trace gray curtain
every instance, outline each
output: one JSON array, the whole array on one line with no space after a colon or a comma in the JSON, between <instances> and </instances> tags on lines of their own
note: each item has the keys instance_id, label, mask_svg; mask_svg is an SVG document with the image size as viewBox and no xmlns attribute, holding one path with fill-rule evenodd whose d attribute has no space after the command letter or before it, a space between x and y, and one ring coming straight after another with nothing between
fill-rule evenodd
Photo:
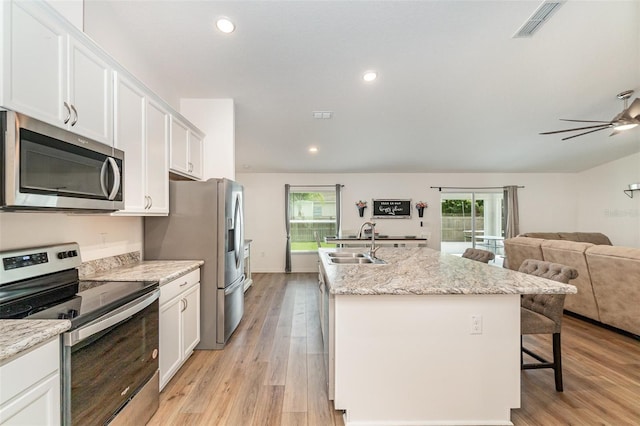
<instances>
[{"instance_id":1,"label":"gray curtain","mask_svg":"<svg viewBox=\"0 0 640 426\"><path fill-rule=\"evenodd\" d=\"M506 218L505 235L505 239L516 237L519 233L519 216L518 203L517 186L513 185L504 187L504 205L506 211L504 217Z\"/></svg>"},{"instance_id":2,"label":"gray curtain","mask_svg":"<svg viewBox=\"0 0 640 426\"><path fill-rule=\"evenodd\" d=\"M286 234L286 244L285 267L285 272L290 274L291 270L291 259L290 222L289 218L290 216L289 212L290 206L290 201L289 197L290 191L290 184L285 184L285 212Z\"/></svg>"}]
</instances>

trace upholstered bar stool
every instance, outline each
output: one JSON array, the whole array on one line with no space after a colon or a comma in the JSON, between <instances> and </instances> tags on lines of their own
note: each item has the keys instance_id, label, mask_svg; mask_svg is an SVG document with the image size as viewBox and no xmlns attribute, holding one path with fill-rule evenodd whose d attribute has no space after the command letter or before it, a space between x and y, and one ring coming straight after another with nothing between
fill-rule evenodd
<instances>
[{"instance_id":1,"label":"upholstered bar stool","mask_svg":"<svg viewBox=\"0 0 640 426\"><path fill-rule=\"evenodd\" d=\"M467 248L462 255L462 257L474 260L485 263L487 263L495 258L495 254L489 251L480 249L472 248Z\"/></svg>"},{"instance_id":2,"label":"upholstered bar stool","mask_svg":"<svg viewBox=\"0 0 640 426\"><path fill-rule=\"evenodd\" d=\"M563 392L561 349L561 329L565 294L528 294L521 297L521 369L529 369L550 368L554 370L556 391ZM570 280L575 278L579 275L576 269L560 264L531 259L525 259L518 271L537 276L568 284ZM541 356L524 347L522 343L522 336L528 334L551 334L553 347L553 363L547 360ZM539 361L538 363L524 364L523 352Z\"/></svg>"}]
</instances>

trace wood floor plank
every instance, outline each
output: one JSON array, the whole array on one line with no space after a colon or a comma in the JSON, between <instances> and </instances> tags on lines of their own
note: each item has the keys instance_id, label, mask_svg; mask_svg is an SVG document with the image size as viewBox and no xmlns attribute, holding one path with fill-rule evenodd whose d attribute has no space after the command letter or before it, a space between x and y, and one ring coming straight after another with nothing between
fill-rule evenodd
<instances>
[{"instance_id":1,"label":"wood floor plank","mask_svg":"<svg viewBox=\"0 0 640 426\"><path fill-rule=\"evenodd\" d=\"M317 311L317 274L253 274L254 286L245 293L246 315L223 351L196 351L160 394L160 408L148 424L155 426L189 425L194 426L287 426L291 425L344 426L342 412L334 410L332 403L327 400L319 318ZM636 426L640 417L640 341L565 315L562 334L564 385L565 392L555 392L553 372L549 370L528 370L521 373L522 394L521 408L512 410L512 422L517 426L576 425ZM537 351L551 351L550 341L544 336L525 336L525 344Z\"/></svg>"},{"instance_id":2,"label":"wood floor plank","mask_svg":"<svg viewBox=\"0 0 640 426\"><path fill-rule=\"evenodd\" d=\"M307 365L306 342L306 337L291 337L290 351L286 376L285 391L283 405L283 412L307 412Z\"/></svg>"},{"instance_id":3,"label":"wood floor plank","mask_svg":"<svg viewBox=\"0 0 640 426\"><path fill-rule=\"evenodd\" d=\"M256 407L251 424L255 426L280 426L282 423L282 407L284 396L284 386L272 386L264 385L260 387L258 398L256 402Z\"/></svg>"}]
</instances>

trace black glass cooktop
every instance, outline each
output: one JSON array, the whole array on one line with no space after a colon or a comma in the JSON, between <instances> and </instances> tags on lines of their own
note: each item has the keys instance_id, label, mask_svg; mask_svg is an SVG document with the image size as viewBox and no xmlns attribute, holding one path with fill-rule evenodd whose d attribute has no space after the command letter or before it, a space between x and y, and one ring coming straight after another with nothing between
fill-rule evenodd
<instances>
[{"instance_id":1,"label":"black glass cooktop","mask_svg":"<svg viewBox=\"0 0 640 426\"><path fill-rule=\"evenodd\" d=\"M69 319L72 323L72 329L85 324L149 292L158 287L158 282L144 281L138 281L126 282L118 281L116 282L104 282L99 285L77 293L69 298L46 308L32 312L22 318L27 319Z\"/></svg>"}]
</instances>

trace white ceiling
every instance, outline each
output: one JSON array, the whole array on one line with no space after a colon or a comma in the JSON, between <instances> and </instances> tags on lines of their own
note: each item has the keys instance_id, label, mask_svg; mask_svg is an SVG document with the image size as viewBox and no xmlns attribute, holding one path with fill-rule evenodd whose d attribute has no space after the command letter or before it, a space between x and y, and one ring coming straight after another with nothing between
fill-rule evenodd
<instances>
[{"instance_id":1,"label":"white ceiling","mask_svg":"<svg viewBox=\"0 0 640 426\"><path fill-rule=\"evenodd\" d=\"M236 106L236 167L238 172L575 172L640 151L640 127L610 138L606 130L565 141L559 135L543 136L538 132L574 127L557 119L611 120L624 106L615 94L633 88L640 97L640 1L566 1L532 38L511 38L542 2L538 1L130 1L86 0L85 23L115 15L114 32L128 43L178 98L234 98ZM237 25L236 32L226 36L214 30L214 19L222 15L230 17ZM376 69L380 77L373 83L364 83L360 76L368 69ZM334 111L332 120L315 120L311 113L317 110ZM306 149L317 145L319 153L311 156Z\"/></svg>"}]
</instances>

